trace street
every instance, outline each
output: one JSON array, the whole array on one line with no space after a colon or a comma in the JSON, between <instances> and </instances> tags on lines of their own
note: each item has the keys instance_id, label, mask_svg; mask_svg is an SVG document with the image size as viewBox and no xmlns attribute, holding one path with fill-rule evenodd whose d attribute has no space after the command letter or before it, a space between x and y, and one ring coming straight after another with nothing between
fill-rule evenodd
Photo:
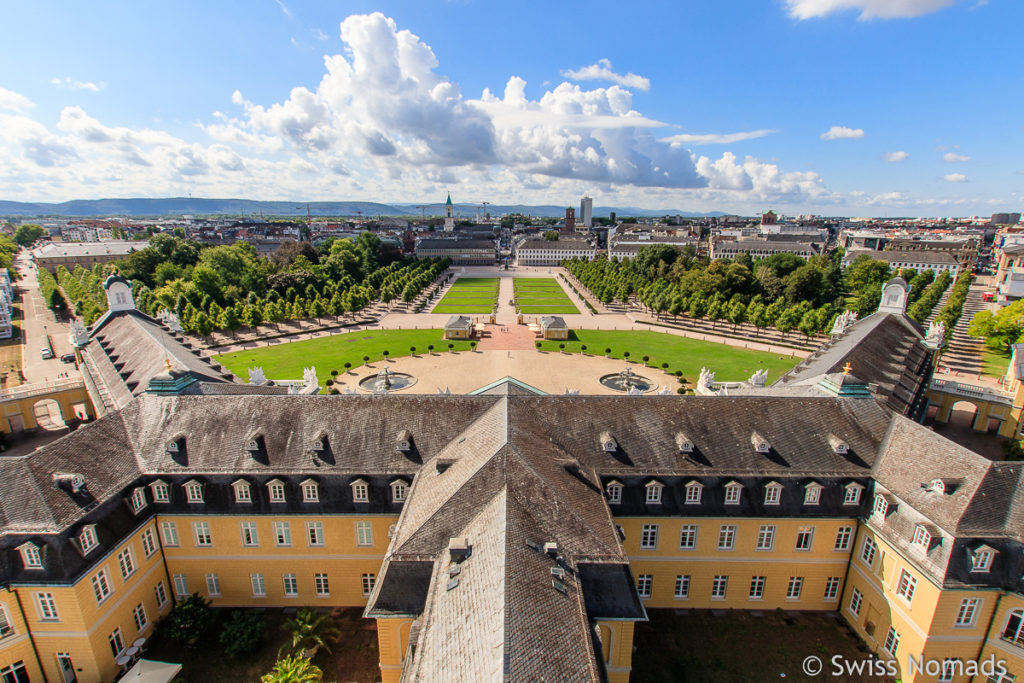
<instances>
[{"instance_id":1,"label":"street","mask_svg":"<svg viewBox=\"0 0 1024 683\"><path fill-rule=\"evenodd\" d=\"M27 383L37 383L55 380L64 376L74 378L81 377L75 364L60 361L60 355L73 352L69 339L70 324L57 322L52 312L45 306L36 275L35 268L28 251L23 249L15 258L15 266L20 278L14 285L21 292L23 316L22 371ZM48 336L54 354L53 358L44 360L42 356L42 349L47 346Z\"/></svg>"}]
</instances>

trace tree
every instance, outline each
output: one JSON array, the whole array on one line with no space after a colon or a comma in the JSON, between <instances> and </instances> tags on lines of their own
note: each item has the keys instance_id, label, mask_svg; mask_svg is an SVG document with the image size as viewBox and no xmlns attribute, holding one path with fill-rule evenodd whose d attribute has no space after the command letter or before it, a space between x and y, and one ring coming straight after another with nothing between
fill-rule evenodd
<instances>
[{"instance_id":1,"label":"tree","mask_svg":"<svg viewBox=\"0 0 1024 683\"><path fill-rule=\"evenodd\" d=\"M45 236L47 232L43 227L37 224L23 224L17 228L14 234L14 240L19 246L28 247L38 240Z\"/></svg>"},{"instance_id":2,"label":"tree","mask_svg":"<svg viewBox=\"0 0 1024 683\"><path fill-rule=\"evenodd\" d=\"M430 344L432 345L428 345L428 352L432 354L434 349L434 345Z\"/></svg>"},{"instance_id":3,"label":"tree","mask_svg":"<svg viewBox=\"0 0 1024 683\"><path fill-rule=\"evenodd\" d=\"M218 322L221 328L229 331L234 339L236 329L237 330L241 324L239 317L236 313L234 307L229 307L224 309L219 318Z\"/></svg>"},{"instance_id":4,"label":"tree","mask_svg":"<svg viewBox=\"0 0 1024 683\"><path fill-rule=\"evenodd\" d=\"M781 333L783 337L790 331L796 327L803 317L803 313L798 306L793 306L784 310L779 316L775 323L776 329Z\"/></svg>"},{"instance_id":5,"label":"tree","mask_svg":"<svg viewBox=\"0 0 1024 683\"><path fill-rule=\"evenodd\" d=\"M290 655L276 661L273 670L261 677L261 683L319 683L323 677L322 670L313 664L309 658Z\"/></svg>"},{"instance_id":6,"label":"tree","mask_svg":"<svg viewBox=\"0 0 1024 683\"><path fill-rule=\"evenodd\" d=\"M48 299L48 306L53 312L62 314L65 313L68 307L67 302L59 288L54 288L50 293Z\"/></svg>"},{"instance_id":7,"label":"tree","mask_svg":"<svg viewBox=\"0 0 1024 683\"><path fill-rule=\"evenodd\" d=\"M564 353L565 345L564 343L560 343L559 346L560 354Z\"/></svg>"},{"instance_id":8,"label":"tree","mask_svg":"<svg viewBox=\"0 0 1024 683\"><path fill-rule=\"evenodd\" d=\"M471 350L475 351L476 345L477 347L477 342L475 341L471 341L470 344Z\"/></svg>"},{"instance_id":9,"label":"tree","mask_svg":"<svg viewBox=\"0 0 1024 683\"><path fill-rule=\"evenodd\" d=\"M551 241L557 241L559 238L559 233L554 230L549 230L544 233L544 240Z\"/></svg>"},{"instance_id":10,"label":"tree","mask_svg":"<svg viewBox=\"0 0 1024 683\"><path fill-rule=\"evenodd\" d=\"M219 639L227 656L234 657L252 654L258 650L265 632L266 624L262 614L248 610L237 610L232 612L231 616L221 632Z\"/></svg>"},{"instance_id":11,"label":"tree","mask_svg":"<svg viewBox=\"0 0 1024 683\"><path fill-rule=\"evenodd\" d=\"M734 332L738 325L746 321L747 315L747 308L741 301L737 300L729 309L728 317L733 326Z\"/></svg>"},{"instance_id":12,"label":"tree","mask_svg":"<svg viewBox=\"0 0 1024 683\"><path fill-rule=\"evenodd\" d=\"M214 326L213 322L209 316L204 312L198 312L194 317L191 324L193 330L201 337L207 337L212 333Z\"/></svg>"},{"instance_id":13,"label":"tree","mask_svg":"<svg viewBox=\"0 0 1024 683\"><path fill-rule=\"evenodd\" d=\"M210 607L211 602L194 592L192 595L178 602L168 614L163 623L164 632L173 640L191 645L197 642L214 621L214 616Z\"/></svg>"},{"instance_id":14,"label":"tree","mask_svg":"<svg viewBox=\"0 0 1024 683\"><path fill-rule=\"evenodd\" d=\"M985 340L986 345L1007 355L1011 353L1013 344L1019 342L1024 332L1024 298L1002 308L995 315L990 311L982 311L974 315L969 325L967 332L969 336Z\"/></svg>"},{"instance_id":15,"label":"tree","mask_svg":"<svg viewBox=\"0 0 1024 683\"><path fill-rule=\"evenodd\" d=\"M330 613L318 611L308 607L304 607L299 609L294 617L284 622L280 627L291 634L291 650L293 654L306 653L311 658L321 648L330 653L331 651L327 643L336 641L340 636L340 630L335 626Z\"/></svg>"},{"instance_id":16,"label":"tree","mask_svg":"<svg viewBox=\"0 0 1024 683\"><path fill-rule=\"evenodd\" d=\"M352 363L350 362L345 362L344 367L347 375L348 373L349 375L350 368L352 367Z\"/></svg>"}]
</instances>

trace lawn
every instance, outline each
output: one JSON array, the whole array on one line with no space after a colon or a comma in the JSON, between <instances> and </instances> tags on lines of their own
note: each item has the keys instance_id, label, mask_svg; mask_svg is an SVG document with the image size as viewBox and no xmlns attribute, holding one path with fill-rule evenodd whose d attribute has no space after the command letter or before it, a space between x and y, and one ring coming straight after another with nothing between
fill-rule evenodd
<instances>
[{"instance_id":1,"label":"lawn","mask_svg":"<svg viewBox=\"0 0 1024 683\"><path fill-rule=\"evenodd\" d=\"M870 654L865 644L840 620L828 613L803 612L792 616L782 611L767 611L758 616L746 611L648 609L649 622L636 625L631 680L647 683L690 683L780 680L806 682L825 680L842 680L848 683L891 682L891 678L853 675L836 679L828 675L832 668L831 657L839 655L846 661L866 659ZM809 655L821 658L824 670L818 677L807 676L802 670L802 663Z\"/></svg>"},{"instance_id":2,"label":"lawn","mask_svg":"<svg viewBox=\"0 0 1024 683\"><path fill-rule=\"evenodd\" d=\"M438 304L433 308L432 313L474 314L484 314L491 313L496 306L499 284L499 278L459 278L452 285Z\"/></svg>"},{"instance_id":3,"label":"lawn","mask_svg":"<svg viewBox=\"0 0 1024 683\"><path fill-rule=\"evenodd\" d=\"M339 334L218 355L214 359L242 379L248 378L248 368L261 366L269 379L301 379L304 367L315 366L321 384L331 378L330 370L345 372L344 364L349 361L354 369L364 364L363 357L368 356L371 362L382 360L384 350L388 350L391 358L411 355L410 347L415 345L417 354L428 353L428 345L433 345L436 352L447 351L449 342L453 344L455 350L467 350L471 347L467 341L450 342L443 339L443 330L437 329L420 330L372 330Z\"/></svg>"},{"instance_id":4,"label":"lawn","mask_svg":"<svg viewBox=\"0 0 1024 683\"><path fill-rule=\"evenodd\" d=\"M517 278L513 282L516 303L520 313L529 314L575 314L579 312L567 296L557 281L552 278Z\"/></svg>"},{"instance_id":5,"label":"lawn","mask_svg":"<svg viewBox=\"0 0 1024 683\"><path fill-rule=\"evenodd\" d=\"M611 348L611 358L623 358L624 352L629 352L631 361L642 362L642 356L650 356L649 365L660 369L663 362L668 364L670 372L680 371L692 384L698 377L703 366L717 372L717 381L740 381L748 379L757 369L768 368L768 382L773 381L798 363L800 358L741 348L653 331L621 331L579 330L570 333L570 340L564 343L566 352L580 352L581 345L587 345L586 354L605 355L605 348ZM541 343L541 350L559 351L559 341L545 341Z\"/></svg>"},{"instance_id":6,"label":"lawn","mask_svg":"<svg viewBox=\"0 0 1024 683\"><path fill-rule=\"evenodd\" d=\"M272 669L280 647L285 644L288 633L281 629L281 624L292 615L287 615L281 610L268 609L263 612L266 618L266 628L263 643L255 654L237 658L227 656L219 642L219 633L231 610L216 609L217 622L197 646L188 647L160 635L159 630L147 643L146 658L182 664L182 671L175 680L190 683L217 681L221 683L251 683ZM363 619L361 608L350 608L336 612L335 624L341 631L341 636L337 643L331 644L331 654L321 650L312 661L324 671L324 681L353 681L371 683L380 679L378 647L374 622Z\"/></svg>"},{"instance_id":7,"label":"lawn","mask_svg":"<svg viewBox=\"0 0 1024 683\"><path fill-rule=\"evenodd\" d=\"M998 350L994 350L985 345L982 355L982 375L998 379L1005 376L1010 360L1010 355Z\"/></svg>"}]
</instances>

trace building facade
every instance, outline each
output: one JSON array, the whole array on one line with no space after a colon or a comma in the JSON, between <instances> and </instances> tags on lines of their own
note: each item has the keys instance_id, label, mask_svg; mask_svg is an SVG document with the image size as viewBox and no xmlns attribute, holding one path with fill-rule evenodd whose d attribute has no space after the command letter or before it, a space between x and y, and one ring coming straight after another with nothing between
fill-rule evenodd
<instances>
[{"instance_id":1,"label":"building facade","mask_svg":"<svg viewBox=\"0 0 1024 683\"><path fill-rule=\"evenodd\" d=\"M517 265L524 266L556 266L561 264L564 260L572 258L582 258L588 260L592 260L596 257L597 251L596 247L588 241L564 239L553 240L539 239L527 239L515 247L515 256Z\"/></svg>"}]
</instances>

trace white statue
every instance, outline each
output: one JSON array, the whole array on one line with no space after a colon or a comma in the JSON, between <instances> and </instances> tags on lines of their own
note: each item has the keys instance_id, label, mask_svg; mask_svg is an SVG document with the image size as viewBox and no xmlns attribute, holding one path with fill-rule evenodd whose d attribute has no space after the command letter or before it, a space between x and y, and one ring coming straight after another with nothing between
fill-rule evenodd
<instances>
[{"instance_id":1,"label":"white statue","mask_svg":"<svg viewBox=\"0 0 1024 683\"><path fill-rule=\"evenodd\" d=\"M927 347L936 350L942 348L945 344L945 324L941 321L934 321L929 326L924 342Z\"/></svg>"},{"instance_id":2,"label":"white statue","mask_svg":"<svg viewBox=\"0 0 1024 683\"><path fill-rule=\"evenodd\" d=\"M726 390L724 386L717 388L715 380L716 373L705 367L701 371L695 390L698 395L726 395Z\"/></svg>"},{"instance_id":3,"label":"white statue","mask_svg":"<svg viewBox=\"0 0 1024 683\"><path fill-rule=\"evenodd\" d=\"M249 384L260 386L267 384L268 381L264 374L262 367L254 367L248 369L249 375Z\"/></svg>"},{"instance_id":4,"label":"white statue","mask_svg":"<svg viewBox=\"0 0 1024 683\"><path fill-rule=\"evenodd\" d=\"M664 387L660 389L657 393L657 395L668 395L672 394L670 386L666 385Z\"/></svg>"},{"instance_id":5,"label":"white statue","mask_svg":"<svg viewBox=\"0 0 1024 683\"><path fill-rule=\"evenodd\" d=\"M319 383L315 367L304 368L303 375L303 380L306 386L318 386Z\"/></svg>"},{"instance_id":6,"label":"white statue","mask_svg":"<svg viewBox=\"0 0 1024 683\"><path fill-rule=\"evenodd\" d=\"M349 395L354 395L359 393L354 389L354 388L346 386L343 391L344 394Z\"/></svg>"},{"instance_id":7,"label":"white statue","mask_svg":"<svg viewBox=\"0 0 1024 683\"><path fill-rule=\"evenodd\" d=\"M289 385L287 388L288 395L297 395L299 394L299 390L297 386L293 385Z\"/></svg>"},{"instance_id":8,"label":"white statue","mask_svg":"<svg viewBox=\"0 0 1024 683\"><path fill-rule=\"evenodd\" d=\"M843 311L836 319L830 333L833 336L837 336L843 334L847 329L851 325L857 320L858 314L853 311Z\"/></svg>"},{"instance_id":9,"label":"white statue","mask_svg":"<svg viewBox=\"0 0 1024 683\"><path fill-rule=\"evenodd\" d=\"M578 396L580 393L580 389L569 389L568 386L565 390L564 395L567 396Z\"/></svg>"},{"instance_id":10,"label":"white statue","mask_svg":"<svg viewBox=\"0 0 1024 683\"><path fill-rule=\"evenodd\" d=\"M72 327L70 335L72 343L76 348L83 348L88 344L89 338L89 333L86 327L78 320L76 319L72 321Z\"/></svg>"},{"instance_id":11,"label":"white statue","mask_svg":"<svg viewBox=\"0 0 1024 683\"><path fill-rule=\"evenodd\" d=\"M627 395L634 396L640 396L644 394L643 390L636 386L632 386L627 393Z\"/></svg>"},{"instance_id":12,"label":"white statue","mask_svg":"<svg viewBox=\"0 0 1024 683\"><path fill-rule=\"evenodd\" d=\"M751 386L761 388L766 385L768 369L762 369L755 372L748 381Z\"/></svg>"}]
</instances>

